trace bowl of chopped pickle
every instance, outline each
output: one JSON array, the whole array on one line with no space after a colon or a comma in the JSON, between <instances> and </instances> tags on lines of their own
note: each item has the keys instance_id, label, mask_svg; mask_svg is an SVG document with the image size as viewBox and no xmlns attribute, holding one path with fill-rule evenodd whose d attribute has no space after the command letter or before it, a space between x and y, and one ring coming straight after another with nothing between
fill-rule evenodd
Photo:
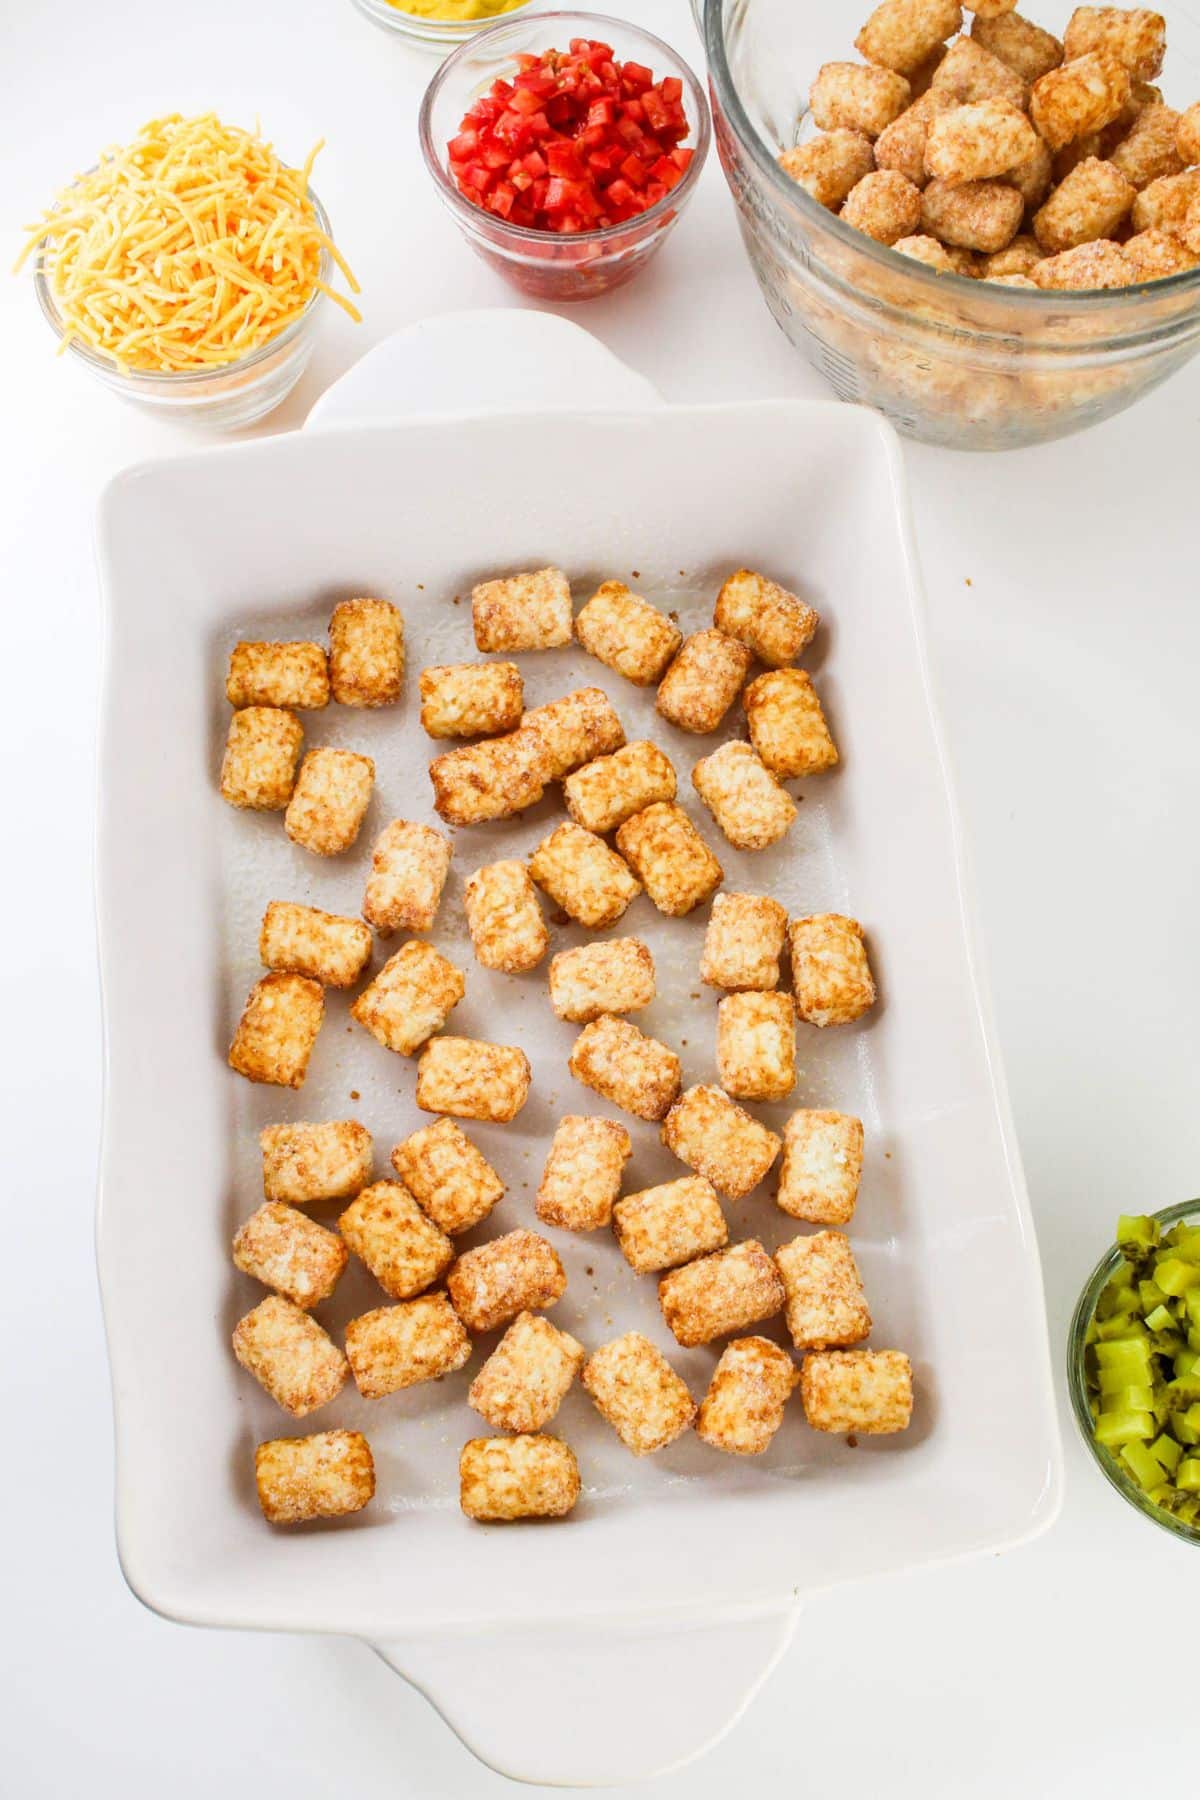
<instances>
[{"instance_id":1,"label":"bowl of chopped pickle","mask_svg":"<svg viewBox=\"0 0 1200 1800\"><path fill-rule=\"evenodd\" d=\"M1093 1270L1077 1305L1070 1330L1068 1377L1073 1411L1082 1436L1106 1478L1140 1513L1184 1540L1200 1545L1200 1201L1192 1200L1149 1215L1122 1216L1115 1243Z\"/></svg>"}]
</instances>

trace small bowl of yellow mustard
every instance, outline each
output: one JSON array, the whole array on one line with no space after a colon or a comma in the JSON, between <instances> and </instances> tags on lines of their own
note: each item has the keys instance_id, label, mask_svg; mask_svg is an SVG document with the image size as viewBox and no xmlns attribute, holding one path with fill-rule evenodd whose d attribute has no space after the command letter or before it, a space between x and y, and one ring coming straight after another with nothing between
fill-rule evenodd
<instances>
[{"instance_id":1,"label":"small bowl of yellow mustard","mask_svg":"<svg viewBox=\"0 0 1200 1800\"><path fill-rule=\"evenodd\" d=\"M451 48L508 15L525 10L534 0L354 0L360 11L381 27L428 48Z\"/></svg>"}]
</instances>

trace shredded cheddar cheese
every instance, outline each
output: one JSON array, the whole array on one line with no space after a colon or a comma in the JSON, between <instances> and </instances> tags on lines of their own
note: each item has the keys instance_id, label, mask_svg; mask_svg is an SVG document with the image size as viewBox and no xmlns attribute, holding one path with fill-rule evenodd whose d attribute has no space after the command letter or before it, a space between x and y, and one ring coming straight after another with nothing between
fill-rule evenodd
<instances>
[{"instance_id":1,"label":"shredded cheddar cheese","mask_svg":"<svg viewBox=\"0 0 1200 1800\"><path fill-rule=\"evenodd\" d=\"M359 311L321 277L324 253L338 266L353 294L359 285L331 239L321 229L307 187L319 142L300 171L284 166L260 135L224 125L212 113L188 119L176 114L147 123L128 147L105 150L96 168L67 185L32 234L16 268L40 245L53 301L62 319L62 348L77 340L123 369L162 372L220 368L271 342L298 319L319 289L359 321Z\"/></svg>"}]
</instances>

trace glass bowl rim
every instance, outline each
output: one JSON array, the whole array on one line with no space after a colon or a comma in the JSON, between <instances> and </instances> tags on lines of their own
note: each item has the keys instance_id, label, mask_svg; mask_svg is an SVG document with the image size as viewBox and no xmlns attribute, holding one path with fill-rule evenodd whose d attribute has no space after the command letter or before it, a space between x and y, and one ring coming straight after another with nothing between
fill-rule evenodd
<instances>
[{"instance_id":1,"label":"glass bowl rim","mask_svg":"<svg viewBox=\"0 0 1200 1800\"><path fill-rule=\"evenodd\" d=\"M231 375L244 373L269 360L282 348L291 344L305 329L319 305L327 297L317 285L299 316L273 338L233 361L195 370L122 370L111 358L72 338L67 345L67 353L106 378L133 387L149 387L184 390L189 387L218 382ZM43 237L38 244L33 274L35 292L44 317L61 343L64 336L62 317L53 299L45 264L47 238ZM305 191L323 235L332 241L332 229L329 217L311 184ZM334 265L328 246L322 245L319 269L320 279L328 282Z\"/></svg>"},{"instance_id":2,"label":"glass bowl rim","mask_svg":"<svg viewBox=\"0 0 1200 1800\"><path fill-rule=\"evenodd\" d=\"M1096 1441L1089 1407L1085 1368L1086 1334L1101 1290L1124 1259L1114 1243L1098 1261L1085 1283L1072 1315L1067 1340L1067 1380L1072 1411L1079 1433L1106 1480L1145 1517L1183 1541L1200 1545L1200 1523L1188 1524L1151 1502L1137 1483L1122 1468L1114 1455ZM1200 1198L1165 1207L1148 1215L1167 1228L1192 1217L1200 1224Z\"/></svg>"},{"instance_id":3,"label":"glass bowl rim","mask_svg":"<svg viewBox=\"0 0 1200 1800\"><path fill-rule=\"evenodd\" d=\"M418 123L419 137L425 163L445 202L471 222L485 225L490 235L516 243L557 244L568 246L624 242L659 223L669 212L680 210L698 179L709 152L713 127L702 83L679 52L661 38L633 22L598 13L570 10L529 12L522 10L475 34L452 51L433 76L422 100ZM586 231L564 234L513 224L465 199L444 169L433 140L432 112L443 86L467 52L474 54L492 38L501 36L536 19L539 25L571 20L586 26L614 27L637 38L643 44L665 53L682 71L683 83L695 110L693 158L681 181L654 205L632 219Z\"/></svg>"},{"instance_id":4,"label":"glass bowl rim","mask_svg":"<svg viewBox=\"0 0 1200 1800\"><path fill-rule=\"evenodd\" d=\"M782 204L833 233L834 237L891 272L909 275L930 293L949 291L964 296L981 286L977 278L932 269L855 229L815 200L799 183L791 180L767 152L744 107L726 57L723 26L726 8L734 0L700 0L704 46L715 97L732 123L739 142ZM1029 291L1004 286L1002 297L1027 310L1031 318L1052 299L1057 309L1084 314L1111 306L1117 296L1161 297L1193 290L1200 310L1200 265L1150 283L1119 289ZM982 336L1005 335L1002 327L966 327Z\"/></svg>"},{"instance_id":5,"label":"glass bowl rim","mask_svg":"<svg viewBox=\"0 0 1200 1800\"><path fill-rule=\"evenodd\" d=\"M512 21L521 16L534 4L534 0L521 0L521 4L504 14L477 20L464 19L440 20L410 12L401 4L393 4L393 0L353 0L363 14L387 29L422 39L428 48L444 44L456 47L465 39L472 42L485 31L500 23Z\"/></svg>"}]
</instances>

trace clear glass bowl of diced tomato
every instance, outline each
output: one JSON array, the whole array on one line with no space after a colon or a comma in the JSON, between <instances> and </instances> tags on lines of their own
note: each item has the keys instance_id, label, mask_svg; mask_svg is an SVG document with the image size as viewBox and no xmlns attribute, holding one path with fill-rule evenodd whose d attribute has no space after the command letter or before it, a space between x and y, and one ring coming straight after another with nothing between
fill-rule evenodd
<instances>
[{"instance_id":1,"label":"clear glass bowl of diced tomato","mask_svg":"<svg viewBox=\"0 0 1200 1800\"><path fill-rule=\"evenodd\" d=\"M509 19L469 40L444 62L427 90L419 119L423 154L438 191L474 250L528 294L547 301L573 301L602 294L628 281L662 245L693 191L709 147L711 127L704 91L690 69L666 43L635 25L591 13L551 12Z\"/></svg>"}]
</instances>

